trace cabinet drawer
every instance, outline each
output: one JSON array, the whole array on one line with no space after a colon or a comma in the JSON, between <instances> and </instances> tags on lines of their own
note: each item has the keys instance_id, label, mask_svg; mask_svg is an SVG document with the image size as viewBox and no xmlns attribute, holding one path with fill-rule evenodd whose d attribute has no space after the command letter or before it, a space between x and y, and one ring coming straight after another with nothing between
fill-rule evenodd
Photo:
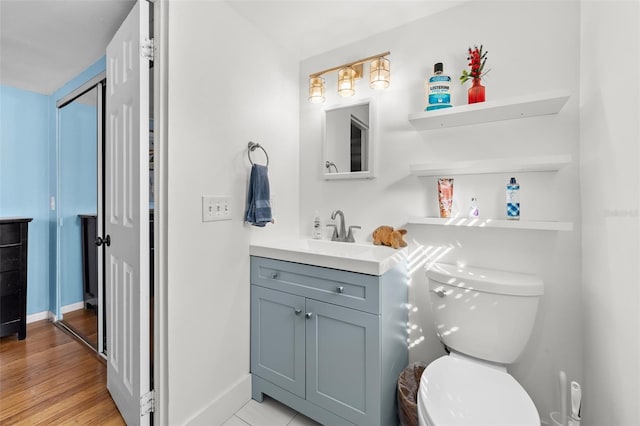
<instances>
[{"instance_id":1,"label":"cabinet drawer","mask_svg":"<svg viewBox=\"0 0 640 426\"><path fill-rule=\"evenodd\" d=\"M24 311L21 305L21 297L18 295L11 295L0 298L0 322L5 323L22 319L24 314Z\"/></svg>"},{"instance_id":2,"label":"cabinet drawer","mask_svg":"<svg viewBox=\"0 0 640 426\"><path fill-rule=\"evenodd\" d=\"M0 273L0 296L5 296L14 294L18 294L22 289L22 285L20 281L20 271L12 271Z\"/></svg>"},{"instance_id":3,"label":"cabinet drawer","mask_svg":"<svg viewBox=\"0 0 640 426\"><path fill-rule=\"evenodd\" d=\"M21 263L21 245L14 245L10 246L0 247L0 272L15 270L19 270Z\"/></svg>"},{"instance_id":4,"label":"cabinet drawer","mask_svg":"<svg viewBox=\"0 0 640 426\"><path fill-rule=\"evenodd\" d=\"M379 277L375 276L320 267L260 257L251 256L251 283L257 285L314 299L375 314L380 314L380 288Z\"/></svg>"},{"instance_id":5,"label":"cabinet drawer","mask_svg":"<svg viewBox=\"0 0 640 426\"><path fill-rule=\"evenodd\" d=\"M4 224L0 224L0 246L10 244L15 244L21 242L21 223L6 223Z\"/></svg>"}]
</instances>

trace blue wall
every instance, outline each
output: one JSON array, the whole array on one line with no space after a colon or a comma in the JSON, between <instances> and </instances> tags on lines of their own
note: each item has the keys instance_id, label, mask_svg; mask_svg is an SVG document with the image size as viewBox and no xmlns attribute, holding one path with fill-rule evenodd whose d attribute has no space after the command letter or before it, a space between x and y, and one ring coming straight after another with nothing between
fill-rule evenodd
<instances>
[{"instance_id":1,"label":"blue wall","mask_svg":"<svg viewBox=\"0 0 640 426\"><path fill-rule=\"evenodd\" d=\"M104 56L51 95L45 95L6 86L0 86L0 216L26 216L34 219L29 226L29 241L27 313L32 314L47 311L57 313L56 274L56 239L58 234L57 219L58 212L49 210L49 201L51 196L58 198L57 154L56 101L63 97L106 69L106 61Z\"/></svg>"},{"instance_id":2,"label":"blue wall","mask_svg":"<svg viewBox=\"0 0 640 426\"><path fill-rule=\"evenodd\" d=\"M32 217L33 221L29 225L27 313L43 312L49 309L49 169L50 105L48 96L0 85L0 217L17 216Z\"/></svg>"}]
</instances>

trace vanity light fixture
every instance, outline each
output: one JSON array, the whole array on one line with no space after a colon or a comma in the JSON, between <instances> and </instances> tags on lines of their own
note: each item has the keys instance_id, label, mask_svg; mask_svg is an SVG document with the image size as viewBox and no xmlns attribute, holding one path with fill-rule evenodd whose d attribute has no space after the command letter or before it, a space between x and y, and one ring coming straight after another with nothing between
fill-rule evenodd
<instances>
[{"instance_id":1,"label":"vanity light fixture","mask_svg":"<svg viewBox=\"0 0 640 426\"><path fill-rule=\"evenodd\" d=\"M389 51L383 53L331 68L309 75L309 101L312 103L323 103L325 100L325 81L322 75L338 70L338 77L337 90L339 95L344 97L353 96L355 93L355 80L361 78L364 73L364 63L369 62L369 84L371 88L376 90L388 88L390 84L390 61L385 57L391 54Z\"/></svg>"},{"instance_id":2,"label":"vanity light fixture","mask_svg":"<svg viewBox=\"0 0 640 426\"><path fill-rule=\"evenodd\" d=\"M375 90L386 89L390 84L390 61L383 57L381 57L370 62L370 87Z\"/></svg>"},{"instance_id":3,"label":"vanity light fixture","mask_svg":"<svg viewBox=\"0 0 640 426\"><path fill-rule=\"evenodd\" d=\"M323 77L311 77L309 83L309 101L312 103L323 103L325 100L325 89L324 85L325 81Z\"/></svg>"},{"instance_id":4,"label":"vanity light fixture","mask_svg":"<svg viewBox=\"0 0 640 426\"><path fill-rule=\"evenodd\" d=\"M338 94L343 97L349 97L355 95L355 86L356 72L354 68L350 67L346 67L338 70Z\"/></svg>"}]
</instances>

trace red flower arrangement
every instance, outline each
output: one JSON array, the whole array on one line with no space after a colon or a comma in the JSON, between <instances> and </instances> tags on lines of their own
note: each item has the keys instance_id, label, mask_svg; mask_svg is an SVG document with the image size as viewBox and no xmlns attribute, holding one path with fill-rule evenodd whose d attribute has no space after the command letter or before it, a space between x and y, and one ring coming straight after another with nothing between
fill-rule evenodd
<instances>
[{"instance_id":1,"label":"red flower arrangement","mask_svg":"<svg viewBox=\"0 0 640 426\"><path fill-rule=\"evenodd\" d=\"M478 79L484 76L490 70L484 71L487 58L487 52L483 52L483 46L478 47L474 45L474 49L469 48L467 60L469 60L468 66L470 67L470 71L464 70L463 69L462 74L459 78L462 84L470 79Z\"/></svg>"}]
</instances>

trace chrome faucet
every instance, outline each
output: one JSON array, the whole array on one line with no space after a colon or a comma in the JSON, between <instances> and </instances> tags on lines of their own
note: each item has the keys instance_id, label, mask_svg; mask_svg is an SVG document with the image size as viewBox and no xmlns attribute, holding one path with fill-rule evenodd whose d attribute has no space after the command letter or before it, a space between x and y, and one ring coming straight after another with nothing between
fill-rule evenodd
<instances>
[{"instance_id":1,"label":"chrome faucet","mask_svg":"<svg viewBox=\"0 0 640 426\"><path fill-rule=\"evenodd\" d=\"M345 229L345 224L344 215L341 210L335 210L331 215L331 219L335 220L338 215L340 218L340 224L339 229L336 224L328 224L327 227L333 227L334 229L331 239L331 241L348 242L355 242L353 235L353 229L361 229L361 226L348 226L348 234Z\"/></svg>"}]
</instances>

